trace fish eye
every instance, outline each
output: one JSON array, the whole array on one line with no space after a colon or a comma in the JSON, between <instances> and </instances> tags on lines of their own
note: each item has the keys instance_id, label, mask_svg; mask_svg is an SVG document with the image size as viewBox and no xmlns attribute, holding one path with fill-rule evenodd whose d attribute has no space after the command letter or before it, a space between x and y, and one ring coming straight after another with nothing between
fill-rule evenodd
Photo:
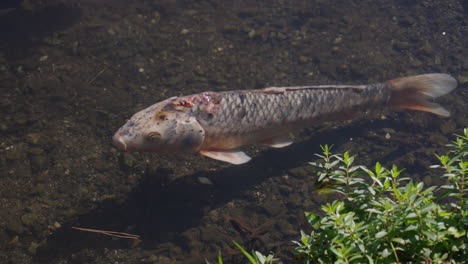
<instances>
[{"instance_id":1,"label":"fish eye","mask_svg":"<svg viewBox=\"0 0 468 264\"><path fill-rule=\"evenodd\" d=\"M147 134L146 138L149 140L158 140L161 136L162 135L158 132L151 132Z\"/></svg>"}]
</instances>

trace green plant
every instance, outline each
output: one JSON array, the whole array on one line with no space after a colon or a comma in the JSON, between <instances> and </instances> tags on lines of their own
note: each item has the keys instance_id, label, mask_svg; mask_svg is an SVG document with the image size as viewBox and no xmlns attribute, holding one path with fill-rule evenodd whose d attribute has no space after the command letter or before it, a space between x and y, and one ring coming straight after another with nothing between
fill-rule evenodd
<instances>
[{"instance_id":1,"label":"green plant","mask_svg":"<svg viewBox=\"0 0 468 264\"><path fill-rule=\"evenodd\" d=\"M255 264L272 264L275 260L273 254L268 254L270 255L266 256L261 253L257 251L252 251L252 253L247 252L241 245L234 241L233 242L235 245L243 254L249 261L250 263ZM223 260L221 255L219 252L218 257L218 264L223 264ZM211 263L206 260L206 264L210 264Z\"/></svg>"},{"instance_id":2,"label":"green plant","mask_svg":"<svg viewBox=\"0 0 468 264\"><path fill-rule=\"evenodd\" d=\"M442 164L432 167L445 169L444 177L450 183L440 187L425 188L423 184L414 182L400 176L402 171L395 166L388 170L377 163L372 171L363 166L354 165L354 157L347 152L342 155L332 153L327 145L322 147L323 155L318 155L323 161L309 163L319 168L319 181L327 183L335 183L332 188L343 195L343 199L334 201L322 206L324 216L306 211L305 215L314 230L309 235L301 230L301 240L293 242L299 246L295 249L303 258L303 263L460 263L468 259L467 249L468 245L467 193L466 186L468 166L468 129L464 129L464 135L459 135L456 140L450 144L451 150L447 155L437 156ZM440 202L445 197L450 197L450 202Z\"/></svg>"},{"instance_id":3,"label":"green plant","mask_svg":"<svg viewBox=\"0 0 468 264\"><path fill-rule=\"evenodd\" d=\"M451 150L445 155L437 156L441 164L430 167L444 170L442 177L446 179L448 184L438 187L425 188L423 184L401 177L402 170L394 166L390 169L384 168L380 163L376 163L373 170L354 164L355 157L346 152L342 155L331 153L331 146L322 146L323 154L317 156L321 158L320 162L309 163L318 168L318 181L327 186L332 186L333 190L341 194L342 198L322 206L322 215L306 211L305 215L313 230L309 235L301 230L301 241L293 241L297 246L296 250L304 264L313 263L465 263L468 258L468 207L467 203L468 195L466 183L468 179L468 128L466 128L463 135L456 135L457 139L448 145ZM238 244L234 243L251 263L271 263L275 260L272 254L265 256L256 251L249 253ZM222 256L218 254L218 264L223 264Z\"/></svg>"}]
</instances>

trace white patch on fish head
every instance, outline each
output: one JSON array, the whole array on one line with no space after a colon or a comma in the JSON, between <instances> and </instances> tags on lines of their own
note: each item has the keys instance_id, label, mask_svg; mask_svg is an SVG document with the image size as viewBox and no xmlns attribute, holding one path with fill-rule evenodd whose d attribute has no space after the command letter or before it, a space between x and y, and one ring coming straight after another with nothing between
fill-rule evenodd
<instances>
[{"instance_id":1,"label":"white patch on fish head","mask_svg":"<svg viewBox=\"0 0 468 264\"><path fill-rule=\"evenodd\" d=\"M168 103L170 99L162 102L149 107L137 113L122 127L117 131L113 138L115 145L123 149L128 150L155 151L197 151L203 142L205 137L205 131L194 117L183 111L172 110L166 111L162 110L164 106Z\"/></svg>"}]
</instances>

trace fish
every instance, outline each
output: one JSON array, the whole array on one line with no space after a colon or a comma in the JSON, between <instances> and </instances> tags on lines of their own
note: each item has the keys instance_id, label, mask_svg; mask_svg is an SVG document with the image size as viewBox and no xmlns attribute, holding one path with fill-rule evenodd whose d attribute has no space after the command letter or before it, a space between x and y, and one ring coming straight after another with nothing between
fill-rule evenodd
<instances>
[{"instance_id":1,"label":"fish","mask_svg":"<svg viewBox=\"0 0 468 264\"><path fill-rule=\"evenodd\" d=\"M457 81L451 75L442 73L431 73L399 78L380 83L361 85L327 85L272 87L261 89L224 91L218 92L209 91L186 96L172 97L148 107L134 114L113 136L114 146L127 151L177 152L187 152L198 153L207 157L237 165L248 162L251 158L241 148L245 146L259 144L277 148L283 148L293 143L289 135L302 129L327 121L346 119L353 114L381 108L408 109L428 112L444 117L451 116L446 109L431 100L449 93L457 87Z\"/></svg>"}]
</instances>

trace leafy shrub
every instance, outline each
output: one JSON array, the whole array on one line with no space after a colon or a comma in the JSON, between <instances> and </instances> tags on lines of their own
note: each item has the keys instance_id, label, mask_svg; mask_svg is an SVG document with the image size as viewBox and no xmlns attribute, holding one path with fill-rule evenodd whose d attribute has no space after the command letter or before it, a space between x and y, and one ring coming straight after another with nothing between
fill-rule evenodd
<instances>
[{"instance_id":1,"label":"leafy shrub","mask_svg":"<svg viewBox=\"0 0 468 264\"><path fill-rule=\"evenodd\" d=\"M332 185L333 190L343 195L343 198L322 206L323 216L306 211L305 215L313 230L309 235L302 231L300 241L293 241L297 246L296 250L303 264L316 263L468 263L468 207L467 203L468 197L467 185L468 177L468 128L464 128L464 135L458 135L455 141L448 145L452 149L445 155L437 157L442 165L433 165L432 168L441 168L445 172L442 177L448 181L447 185L425 188L423 183L414 182L401 176L402 171L395 166L390 169L385 168L377 162L373 170L354 164L355 157L346 152L342 155L330 153L331 148L326 145L322 147L323 155L317 155L322 161L309 163L319 169L319 182ZM249 253L238 244L234 242L251 264L273 264L273 254L265 256L256 251ZM222 255L218 255L218 264L223 264Z\"/></svg>"},{"instance_id":2,"label":"leafy shrub","mask_svg":"<svg viewBox=\"0 0 468 264\"><path fill-rule=\"evenodd\" d=\"M444 169L445 173L442 177L446 178L450 184L439 187L425 188L423 183L417 183L400 176L402 171L395 166L388 170L377 163L372 171L363 166L354 165L354 157L347 152L342 155L331 153L328 146L322 146L323 155L318 155L323 161L309 163L319 168L319 180L323 182L334 182L333 189L345 197L341 200L337 200L322 206L324 216L310 212L304 213L314 230L309 234L301 231L301 241L294 241L298 246L295 250L304 257L302 263L462 263L468 260L467 248L468 244L468 212L466 183L468 179L468 129L464 129L464 136L457 136L456 140L449 145L451 150L447 155L437 156L442 164L431 167ZM449 202L441 202L447 195Z\"/></svg>"}]
</instances>

